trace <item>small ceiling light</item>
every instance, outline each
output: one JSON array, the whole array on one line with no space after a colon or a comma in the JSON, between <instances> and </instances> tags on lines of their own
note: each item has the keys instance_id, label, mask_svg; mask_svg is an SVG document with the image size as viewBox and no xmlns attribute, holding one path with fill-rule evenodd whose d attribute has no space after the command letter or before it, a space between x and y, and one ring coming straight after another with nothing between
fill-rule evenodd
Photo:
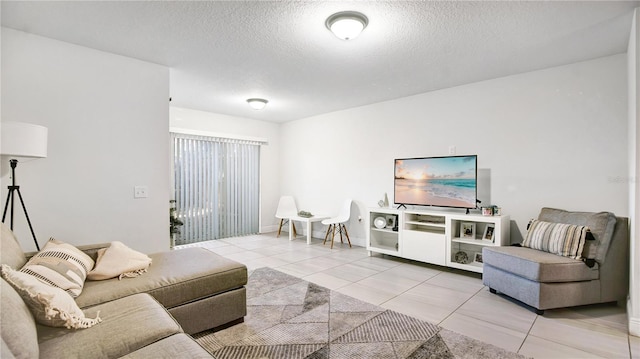
<instances>
[{"instance_id":1,"label":"small ceiling light","mask_svg":"<svg viewBox=\"0 0 640 359\"><path fill-rule=\"evenodd\" d=\"M351 11L344 11L331 15L326 21L325 26L339 38L345 40L351 40L356 38L368 24L368 18L362 13Z\"/></svg>"},{"instance_id":2,"label":"small ceiling light","mask_svg":"<svg viewBox=\"0 0 640 359\"><path fill-rule=\"evenodd\" d=\"M268 102L267 100L259 98L251 98L246 100L248 103L253 109L258 110L264 109Z\"/></svg>"}]
</instances>

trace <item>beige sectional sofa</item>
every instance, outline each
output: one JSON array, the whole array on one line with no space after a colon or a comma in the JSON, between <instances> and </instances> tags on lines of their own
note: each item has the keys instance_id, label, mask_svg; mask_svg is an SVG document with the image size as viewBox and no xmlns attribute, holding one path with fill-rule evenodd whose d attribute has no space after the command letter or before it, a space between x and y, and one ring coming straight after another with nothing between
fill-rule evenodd
<instances>
[{"instance_id":1,"label":"beige sectional sofa","mask_svg":"<svg viewBox=\"0 0 640 359\"><path fill-rule=\"evenodd\" d=\"M0 357L5 358L176 358L211 358L209 354L192 339L189 334L228 326L242 321L246 313L246 294L247 270L245 266L202 248L188 248L149 255L152 259L152 264L144 275L133 278L86 281L81 294L75 300L88 318L95 318L99 311L102 322L86 329L70 329L45 326L37 323L22 298L5 280L1 279L0 322L2 337ZM1 263L18 270L26 263L27 259L13 235L4 224L2 229L0 243ZM77 247L95 259L98 246Z\"/></svg>"}]
</instances>

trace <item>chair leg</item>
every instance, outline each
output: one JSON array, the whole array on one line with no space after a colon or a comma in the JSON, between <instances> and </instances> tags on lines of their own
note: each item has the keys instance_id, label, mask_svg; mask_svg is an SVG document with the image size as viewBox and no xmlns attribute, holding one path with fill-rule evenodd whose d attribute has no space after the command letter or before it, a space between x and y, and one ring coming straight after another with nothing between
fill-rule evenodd
<instances>
[{"instance_id":1,"label":"chair leg","mask_svg":"<svg viewBox=\"0 0 640 359\"><path fill-rule=\"evenodd\" d=\"M284 219L281 219L279 225L278 231L277 233L277 237L279 237L281 233L282 226L284 221Z\"/></svg>"},{"instance_id":2,"label":"chair leg","mask_svg":"<svg viewBox=\"0 0 640 359\"><path fill-rule=\"evenodd\" d=\"M343 229L345 234L348 241L349 247L352 248L350 240L346 226L343 224L342 223L342 227Z\"/></svg>"},{"instance_id":3,"label":"chair leg","mask_svg":"<svg viewBox=\"0 0 640 359\"><path fill-rule=\"evenodd\" d=\"M330 224L327 229L327 231L323 242L323 246L325 244L329 235L330 231L332 227L332 224Z\"/></svg>"},{"instance_id":4,"label":"chair leg","mask_svg":"<svg viewBox=\"0 0 640 359\"><path fill-rule=\"evenodd\" d=\"M334 224L333 227L331 242L331 243L330 249L334 248L333 247L335 235L336 228L336 224Z\"/></svg>"}]
</instances>

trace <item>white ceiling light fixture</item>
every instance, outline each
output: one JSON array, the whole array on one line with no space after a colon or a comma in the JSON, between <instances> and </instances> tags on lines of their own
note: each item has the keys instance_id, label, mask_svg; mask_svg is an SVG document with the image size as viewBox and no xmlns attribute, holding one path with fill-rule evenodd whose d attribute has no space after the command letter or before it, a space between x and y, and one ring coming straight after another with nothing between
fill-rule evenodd
<instances>
[{"instance_id":1,"label":"white ceiling light fixture","mask_svg":"<svg viewBox=\"0 0 640 359\"><path fill-rule=\"evenodd\" d=\"M334 35L343 40L352 40L359 36L359 35L368 24L368 19L364 14L353 11L345 11L343 12L336 13L327 18L325 25Z\"/></svg>"},{"instance_id":2,"label":"white ceiling light fixture","mask_svg":"<svg viewBox=\"0 0 640 359\"><path fill-rule=\"evenodd\" d=\"M249 105L254 109L257 110L261 110L265 108L268 102L268 100L259 98L251 98L246 100Z\"/></svg>"}]
</instances>

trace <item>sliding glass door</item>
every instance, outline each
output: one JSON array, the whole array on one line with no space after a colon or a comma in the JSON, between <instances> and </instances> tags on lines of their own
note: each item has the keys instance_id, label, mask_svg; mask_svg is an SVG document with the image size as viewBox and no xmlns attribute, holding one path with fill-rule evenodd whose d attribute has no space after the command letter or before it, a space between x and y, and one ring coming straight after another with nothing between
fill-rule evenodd
<instances>
[{"instance_id":1,"label":"sliding glass door","mask_svg":"<svg viewBox=\"0 0 640 359\"><path fill-rule=\"evenodd\" d=\"M176 245L192 243L215 239L247 235L259 232L259 178L260 142L172 133L174 181L177 216L185 224L179 228L180 233L176 239Z\"/></svg>"}]
</instances>

